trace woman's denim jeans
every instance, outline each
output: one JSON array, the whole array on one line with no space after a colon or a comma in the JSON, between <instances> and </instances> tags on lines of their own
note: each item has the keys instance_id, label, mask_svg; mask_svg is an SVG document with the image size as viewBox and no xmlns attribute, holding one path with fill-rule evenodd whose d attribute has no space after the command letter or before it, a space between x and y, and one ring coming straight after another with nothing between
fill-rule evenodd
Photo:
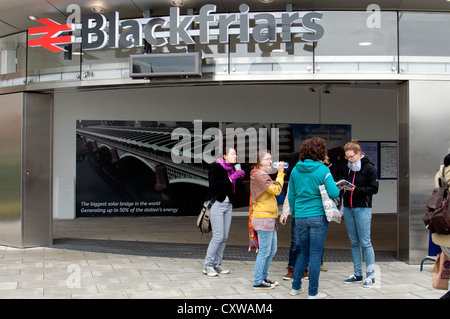
<instances>
[{"instance_id":1,"label":"woman's denim jeans","mask_svg":"<svg viewBox=\"0 0 450 319\"><path fill-rule=\"evenodd\" d=\"M344 216L347 232L350 240L354 267L354 275L358 276L362 276L362 265L363 257L362 252L363 250L366 266L366 278L374 278L375 266L375 257L374 250L371 243L371 237L370 233L371 229L371 216L372 218L371 208L361 207L356 207L352 208L348 207L344 207Z\"/></svg>"},{"instance_id":2,"label":"woman's denim jeans","mask_svg":"<svg viewBox=\"0 0 450 319\"><path fill-rule=\"evenodd\" d=\"M291 223L291 243L290 247L289 256L288 267L294 269L295 267L296 261L298 257L300 250L300 244L299 240L298 235L295 229L295 218L292 218Z\"/></svg>"},{"instance_id":3,"label":"woman's denim jeans","mask_svg":"<svg viewBox=\"0 0 450 319\"><path fill-rule=\"evenodd\" d=\"M204 263L204 267L215 267L221 264L230 228L232 217L232 206L231 202L222 202L216 201L211 208L210 214L210 218L212 230L212 236L207 252Z\"/></svg>"},{"instance_id":4,"label":"woman's denim jeans","mask_svg":"<svg viewBox=\"0 0 450 319\"><path fill-rule=\"evenodd\" d=\"M259 248L255 264L254 273L254 285L259 285L264 279L268 277L268 270L270 266L272 260L276 253L277 249L277 231L276 230L272 231L257 231L258 236Z\"/></svg>"},{"instance_id":5,"label":"woman's denim jeans","mask_svg":"<svg viewBox=\"0 0 450 319\"><path fill-rule=\"evenodd\" d=\"M303 274L306 268L309 264L309 284L308 293L310 296L314 296L318 294L319 279L322 255L327 234L329 223L324 215L309 217L295 218L295 227L300 243L301 249L295 267L292 288L293 289L297 290L301 288Z\"/></svg>"}]
</instances>

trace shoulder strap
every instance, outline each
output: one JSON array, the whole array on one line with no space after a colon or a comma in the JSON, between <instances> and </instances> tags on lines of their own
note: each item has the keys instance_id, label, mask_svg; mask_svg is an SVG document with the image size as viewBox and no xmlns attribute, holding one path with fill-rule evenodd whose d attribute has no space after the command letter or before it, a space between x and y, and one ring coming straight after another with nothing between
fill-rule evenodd
<instances>
[{"instance_id":1,"label":"shoulder strap","mask_svg":"<svg viewBox=\"0 0 450 319\"><path fill-rule=\"evenodd\" d=\"M440 176L438 181L439 187L443 187L442 186L448 187L448 184L445 178L445 168L447 167L443 166L442 170L442 174L441 178Z\"/></svg>"}]
</instances>

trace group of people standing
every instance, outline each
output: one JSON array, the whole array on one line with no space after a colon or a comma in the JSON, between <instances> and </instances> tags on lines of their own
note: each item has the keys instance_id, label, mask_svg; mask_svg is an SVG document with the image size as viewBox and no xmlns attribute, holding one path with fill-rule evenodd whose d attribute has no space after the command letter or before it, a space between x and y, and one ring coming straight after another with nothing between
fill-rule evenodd
<instances>
[{"instance_id":1,"label":"group of people standing","mask_svg":"<svg viewBox=\"0 0 450 319\"><path fill-rule=\"evenodd\" d=\"M344 148L345 156L348 161L348 168L347 178L355 187L338 188L327 164L327 150L323 138L315 137L304 141L301 146L299 160L291 171L287 195L283 213L280 218L280 224L285 225L289 212L292 216L292 238L288 268L291 275L284 278L293 279L290 294L295 295L302 293L302 281L305 270L309 270L308 298L313 299L325 298L326 294L318 290L322 257L329 224L324 212L319 186L325 185L329 197L335 199L343 195L344 218L351 245L354 264L354 273L343 282L348 283L363 282L364 287L372 287L374 283L375 259L370 237L372 195L378 192L377 170L368 158L364 156L357 141L353 140L346 144ZM284 162L279 162L276 168L277 172L275 180L270 177L272 170L272 159L270 151L258 151L257 160L250 173L250 190L253 214L251 222L258 235L259 248L254 268L253 289L272 289L279 283L269 277L268 270L277 250L277 231L278 205L276 196L281 194L284 184ZM233 201L236 180L244 178L244 170L234 170L237 157L235 149L229 148L224 151L224 156L211 165L209 173L209 199L215 200L211 210L211 222L213 235L206 254L203 273L209 276L230 273L221 264L230 227ZM363 250L366 266L366 279L363 281L362 264Z\"/></svg>"}]
</instances>

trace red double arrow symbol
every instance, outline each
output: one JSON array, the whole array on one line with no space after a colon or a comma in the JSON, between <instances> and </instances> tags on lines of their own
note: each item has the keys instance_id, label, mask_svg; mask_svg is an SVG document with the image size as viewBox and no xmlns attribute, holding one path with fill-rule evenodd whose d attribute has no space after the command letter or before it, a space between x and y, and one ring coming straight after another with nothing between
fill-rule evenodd
<instances>
[{"instance_id":1,"label":"red double arrow symbol","mask_svg":"<svg viewBox=\"0 0 450 319\"><path fill-rule=\"evenodd\" d=\"M59 36L61 33L73 31L74 25L72 24L60 24L50 19L38 19L37 21L45 25L44 27L29 28L29 35L38 35L43 34L43 36L37 39L28 39L28 46L32 47L41 46L53 52L60 52L65 50L57 46L57 44L74 43L74 36L69 35L63 36Z\"/></svg>"}]
</instances>

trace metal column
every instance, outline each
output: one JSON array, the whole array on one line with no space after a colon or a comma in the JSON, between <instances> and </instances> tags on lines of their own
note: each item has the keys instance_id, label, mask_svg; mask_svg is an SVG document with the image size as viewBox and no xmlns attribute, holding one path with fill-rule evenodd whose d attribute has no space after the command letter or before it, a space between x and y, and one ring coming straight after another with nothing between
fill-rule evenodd
<instances>
[{"instance_id":1,"label":"metal column","mask_svg":"<svg viewBox=\"0 0 450 319\"><path fill-rule=\"evenodd\" d=\"M51 95L30 93L16 93L18 94L4 95L0 96L0 159L0 244L22 248L26 247L52 245L52 177L52 120L53 100Z\"/></svg>"},{"instance_id":2,"label":"metal column","mask_svg":"<svg viewBox=\"0 0 450 319\"><path fill-rule=\"evenodd\" d=\"M434 186L434 177L443 161L444 156L450 152L450 98L448 94L450 90L450 82L444 81L410 81L399 86L398 95L398 138L399 152L398 197L398 258L412 264L418 264L427 255L428 239L429 234L422 221L422 216L424 212L426 202Z\"/></svg>"}]
</instances>

